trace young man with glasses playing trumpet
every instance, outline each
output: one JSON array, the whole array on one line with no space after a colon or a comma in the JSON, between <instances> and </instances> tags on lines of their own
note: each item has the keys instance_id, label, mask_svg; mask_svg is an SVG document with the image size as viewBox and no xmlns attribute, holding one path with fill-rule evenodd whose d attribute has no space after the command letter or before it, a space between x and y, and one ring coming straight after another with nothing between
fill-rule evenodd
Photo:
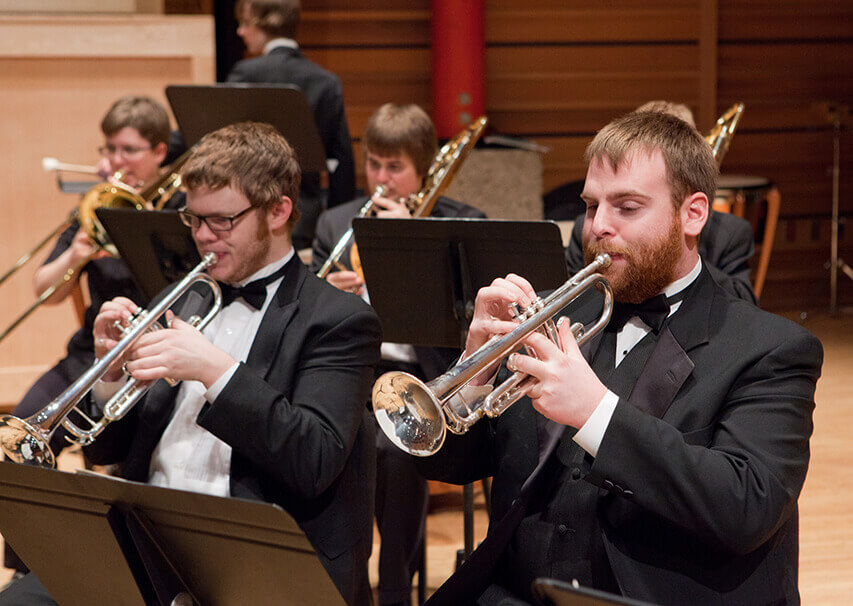
<instances>
[{"instance_id":1,"label":"young man with glasses playing trumpet","mask_svg":"<svg viewBox=\"0 0 853 606\"><path fill-rule=\"evenodd\" d=\"M608 326L579 350L567 316L556 321L560 344L534 332L522 341L537 354L512 353L506 366L530 377L529 392L497 419L478 422L465 436L450 436L436 456L420 461L419 468L433 478L462 483L493 475L489 535L467 561L432 597L431 605L488 604L533 602L531 583L539 577L551 577L654 604L799 604L797 499L807 473L815 387L823 360L820 342L804 328L728 294L713 278L697 249L697 239L708 217L717 171L710 147L694 128L671 115L639 111L613 121L598 133L587 150L588 171L582 196L587 206L582 240L587 262L606 252L612 263L600 272L610 282L616 303ZM526 308L536 296L529 282L512 273L478 292L465 354L471 355L493 336L515 330L510 303ZM586 322L600 314L601 297L580 298L571 304L571 320ZM487 368L459 393L468 402L478 390L491 391Z\"/></svg>"},{"instance_id":2,"label":"young man with glasses playing trumpet","mask_svg":"<svg viewBox=\"0 0 853 606\"><path fill-rule=\"evenodd\" d=\"M14 410L13 415L25 418L41 409L68 387L92 364L94 346L92 339L93 320L102 303L117 295L139 300L142 296L123 260L109 257L106 252L99 253L68 280L59 283L65 274L93 252L96 246L76 221L60 235L54 248L45 262L34 274L34 286L37 296L58 282L56 290L45 302L49 305L58 304L69 296L80 280L82 273L86 272L91 303L85 312L83 326L72 336L67 346L67 355L37 380ZM142 96L125 96L112 105L100 123L105 143L99 148L102 158L97 167L102 178L115 179L115 173L122 173L122 184L137 189L159 177L159 168L166 155L166 143L170 130L168 114L161 104L151 98ZM6 546L5 566L25 573L26 567ZM56 454L67 445L64 430L58 430L50 443ZM171 207L181 203L176 199L167 204Z\"/></svg>"},{"instance_id":3,"label":"young man with glasses playing trumpet","mask_svg":"<svg viewBox=\"0 0 853 606\"><path fill-rule=\"evenodd\" d=\"M186 207L180 211L202 256L214 254L216 262L206 273L222 283L223 307L202 333L175 316L168 328L141 336L95 388L98 401L119 387L123 369L142 383L168 377L182 382L175 387L158 381L122 420L111 424L85 451L94 463L121 463L122 477L155 485L275 503L295 517L347 604L370 604L367 564L372 545L372 519L375 470L374 425L365 406L379 354L380 328L377 316L366 303L327 284L309 272L296 255L289 235L298 216L295 203L301 174L293 150L279 133L266 124L242 123L226 127L205 136L181 172L187 191ZM131 299L117 298L103 305L94 323L95 352L101 358L122 337L115 323L126 322L136 305ZM173 307L183 317L207 311L198 292L189 293ZM20 591L38 583L31 575Z\"/></svg>"}]
</instances>

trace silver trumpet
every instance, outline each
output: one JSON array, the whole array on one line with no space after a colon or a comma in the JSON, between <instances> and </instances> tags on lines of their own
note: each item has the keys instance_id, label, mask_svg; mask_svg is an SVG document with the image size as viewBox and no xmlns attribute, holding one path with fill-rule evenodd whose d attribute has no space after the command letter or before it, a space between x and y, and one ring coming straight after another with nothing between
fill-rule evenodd
<instances>
[{"instance_id":1,"label":"silver trumpet","mask_svg":"<svg viewBox=\"0 0 853 606\"><path fill-rule=\"evenodd\" d=\"M147 332L159 329L158 321L175 302L193 285L198 282L206 283L213 291L214 299L212 307L205 317L194 316L186 320L200 330L204 329L222 307L221 294L218 283L203 272L217 261L214 253L208 253L201 262L180 281L162 300L149 310L138 309L126 327L121 327L123 335L119 342L102 358L98 360L74 383L44 408L30 417L23 419L10 415L0 415L0 447L8 459L18 463L51 468L55 467L55 458L49 446L52 434L61 424L73 437L66 438L84 446L93 442L109 423L121 419L144 394L153 383L141 383L131 377L113 397L105 404L102 418L96 422L76 407L99 379L105 375L112 365L118 361L138 338ZM89 425L88 429L80 428L67 418L73 410Z\"/></svg>"},{"instance_id":2,"label":"silver trumpet","mask_svg":"<svg viewBox=\"0 0 853 606\"><path fill-rule=\"evenodd\" d=\"M579 346L606 326L612 312L613 298L610 284L599 271L608 267L611 262L609 255L602 254L544 299L538 298L522 311L515 303L510 309L519 326L507 334L493 338L468 357L428 384L405 372L384 373L375 383L372 394L374 413L380 427L392 442L402 450L417 456L431 456L442 447L448 429L454 434L463 434L482 417L497 417L528 392L535 381L518 371L498 387L470 402L451 401L451 397L478 375L513 352L525 338L538 330L559 345L558 331L552 318L567 305L589 289L596 287L604 294L604 304L600 317L588 327L576 322L570 328Z\"/></svg>"},{"instance_id":3,"label":"silver trumpet","mask_svg":"<svg viewBox=\"0 0 853 606\"><path fill-rule=\"evenodd\" d=\"M353 239L354 235L354 228L351 226L340 238L319 270L316 275L321 278L325 278L330 272L339 262L343 254L349 246ZM383 197L387 191L387 187L383 185L378 185L372 196L364 203L356 216L359 217L367 217L373 210L374 202L374 198Z\"/></svg>"}]
</instances>

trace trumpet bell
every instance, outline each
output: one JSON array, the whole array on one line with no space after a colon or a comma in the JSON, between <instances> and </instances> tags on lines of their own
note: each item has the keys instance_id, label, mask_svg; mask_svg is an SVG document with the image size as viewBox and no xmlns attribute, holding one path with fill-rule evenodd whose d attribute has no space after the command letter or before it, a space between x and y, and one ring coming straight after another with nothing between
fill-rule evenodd
<instances>
[{"instance_id":1,"label":"trumpet bell","mask_svg":"<svg viewBox=\"0 0 853 606\"><path fill-rule=\"evenodd\" d=\"M422 381L405 372L389 372L382 375L374 385L372 396L374 414L381 429L397 447L413 455L424 457L432 455L442 447L446 436L446 425L442 411L441 404L434 394Z\"/></svg>"},{"instance_id":2,"label":"trumpet bell","mask_svg":"<svg viewBox=\"0 0 853 606\"><path fill-rule=\"evenodd\" d=\"M48 441L44 437L40 431L22 419L9 415L2 415L0 419L0 448L8 459L17 463L50 468L55 468L55 457L48 445Z\"/></svg>"}]
</instances>

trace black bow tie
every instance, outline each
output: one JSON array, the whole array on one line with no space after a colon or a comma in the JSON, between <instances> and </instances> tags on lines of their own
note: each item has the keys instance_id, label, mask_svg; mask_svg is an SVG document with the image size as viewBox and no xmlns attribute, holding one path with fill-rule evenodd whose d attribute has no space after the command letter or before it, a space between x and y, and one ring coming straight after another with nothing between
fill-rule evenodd
<instances>
[{"instance_id":1,"label":"black bow tie","mask_svg":"<svg viewBox=\"0 0 853 606\"><path fill-rule=\"evenodd\" d=\"M668 298L663 293L637 304L615 302L606 331L619 332L631 317L638 317L657 334L661 329L670 312L671 305L685 298L687 288Z\"/></svg>"},{"instance_id":2,"label":"black bow tie","mask_svg":"<svg viewBox=\"0 0 853 606\"><path fill-rule=\"evenodd\" d=\"M243 298L247 304L257 310L261 309L265 302L267 294L267 285L284 276L287 265L287 262L284 266L269 276L251 282L241 287L219 282L219 285L222 293L223 307L227 306L238 298Z\"/></svg>"}]
</instances>

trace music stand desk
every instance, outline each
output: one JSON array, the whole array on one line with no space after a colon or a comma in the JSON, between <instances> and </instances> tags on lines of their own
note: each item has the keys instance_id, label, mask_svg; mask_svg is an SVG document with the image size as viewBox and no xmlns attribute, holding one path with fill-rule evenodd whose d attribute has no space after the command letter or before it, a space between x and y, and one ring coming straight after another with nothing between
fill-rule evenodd
<instances>
[{"instance_id":1,"label":"music stand desk","mask_svg":"<svg viewBox=\"0 0 853 606\"><path fill-rule=\"evenodd\" d=\"M47 588L58 603L71 605L160 603L151 594L152 587L168 585L162 577L166 564L173 567L199 604L343 604L343 600L316 555L314 549L291 516L277 506L266 503L167 489L88 473L76 474L2 462L0 468L0 527L2 533Z\"/></svg>"},{"instance_id":2,"label":"music stand desk","mask_svg":"<svg viewBox=\"0 0 853 606\"><path fill-rule=\"evenodd\" d=\"M654 606L650 603L643 602L597 590L584 587L576 587L569 583L549 578L538 578L533 583L533 594L545 606Z\"/></svg>"},{"instance_id":3,"label":"music stand desk","mask_svg":"<svg viewBox=\"0 0 853 606\"><path fill-rule=\"evenodd\" d=\"M298 86L287 84L265 84L222 83L211 85L170 85L166 87L166 94L187 147L195 144L206 134L228 125L245 121L253 121L271 124L285 137L295 151L303 174L327 171L325 150L314 120L314 115L303 92Z\"/></svg>"},{"instance_id":4,"label":"music stand desk","mask_svg":"<svg viewBox=\"0 0 853 606\"><path fill-rule=\"evenodd\" d=\"M384 340L422 346L459 348L464 345L464 335L471 318L477 290L512 272L524 277L538 290L554 289L566 281L568 274L559 228L554 222L442 218L413 219L371 218L355 218L353 227L371 303L381 320Z\"/></svg>"},{"instance_id":5,"label":"music stand desk","mask_svg":"<svg viewBox=\"0 0 853 606\"><path fill-rule=\"evenodd\" d=\"M201 261L188 227L184 225L175 211L140 211L133 209L98 208L95 212L147 300L135 302L144 305L167 286L181 279Z\"/></svg>"}]
</instances>

